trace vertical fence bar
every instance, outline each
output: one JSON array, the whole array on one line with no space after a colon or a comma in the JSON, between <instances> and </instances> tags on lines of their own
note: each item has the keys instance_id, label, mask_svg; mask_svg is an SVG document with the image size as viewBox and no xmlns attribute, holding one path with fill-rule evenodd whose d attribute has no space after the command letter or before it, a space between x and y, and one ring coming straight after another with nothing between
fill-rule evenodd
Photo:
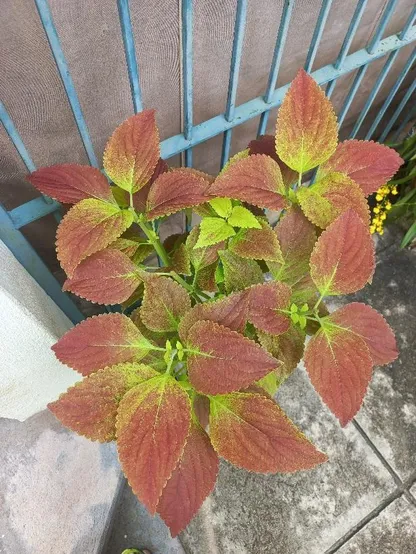
<instances>
[{"instance_id":1,"label":"vertical fence bar","mask_svg":"<svg viewBox=\"0 0 416 554\"><path fill-rule=\"evenodd\" d=\"M357 121L351 134L352 137L356 135L382 83L396 57L397 52L392 52L389 57L378 78ZM367 51L373 53L377 47L381 39L382 35L393 12L397 0L390 0L383 14L379 24L376 30L373 38L367 47ZM364 76L368 68L368 64L359 69L348 94L341 109L339 116L339 125L341 126Z\"/></svg>"},{"instance_id":2,"label":"vertical fence bar","mask_svg":"<svg viewBox=\"0 0 416 554\"><path fill-rule=\"evenodd\" d=\"M384 129L377 142L384 142L388 134L394 125L407 103L412 95L416 89L416 80L414 80L412 84L408 89L395 111L388 123Z\"/></svg>"},{"instance_id":3,"label":"vertical fence bar","mask_svg":"<svg viewBox=\"0 0 416 554\"><path fill-rule=\"evenodd\" d=\"M359 116L358 117L356 122L350 135L350 138L355 138L360 129L362 124L374 101L385 79L393 64L397 57L399 50L390 53L390 54L380 73L377 78L375 83Z\"/></svg>"},{"instance_id":4,"label":"vertical fence bar","mask_svg":"<svg viewBox=\"0 0 416 554\"><path fill-rule=\"evenodd\" d=\"M284 6L283 6L281 19L277 36L267 86L264 97L264 101L269 104L276 86L279 71L284 48L287 37L290 21L294 6L296 0L285 0ZM261 114L258 132L258 136L265 134L269 115L269 109Z\"/></svg>"},{"instance_id":5,"label":"vertical fence bar","mask_svg":"<svg viewBox=\"0 0 416 554\"><path fill-rule=\"evenodd\" d=\"M416 19L416 6L414 6L405 24L405 25L399 35L398 35L400 40L405 40L407 37L408 33L412 27Z\"/></svg>"},{"instance_id":6,"label":"vertical fence bar","mask_svg":"<svg viewBox=\"0 0 416 554\"><path fill-rule=\"evenodd\" d=\"M236 14L234 30L234 35L231 60L229 80L226 108L224 115L225 119L230 122L234 117L235 104L237 91L239 73L241 62L246 17L247 13L247 0L238 0ZM222 169L229 158L232 133L231 129L224 131L220 167Z\"/></svg>"},{"instance_id":7,"label":"vertical fence bar","mask_svg":"<svg viewBox=\"0 0 416 554\"><path fill-rule=\"evenodd\" d=\"M378 45L379 42L383 37L384 32L390 19L397 4L398 0L389 0L383 13L377 28L374 34L367 47L368 54L373 54Z\"/></svg>"},{"instance_id":8,"label":"vertical fence bar","mask_svg":"<svg viewBox=\"0 0 416 554\"><path fill-rule=\"evenodd\" d=\"M117 0L117 3L122 37L126 60L130 85L134 111L136 113L141 112L143 108L138 67L135 48L134 39L129 6L129 0Z\"/></svg>"},{"instance_id":9,"label":"vertical fence bar","mask_svg":"<svg viewBox=\"0 0 416 554\"><path fill-rule=\"evenodd\" d=\"M368 65L363 65L365 66L360 67L357 72L353 82L344 102L342 107L338 115L338 123L339 127L341 127L355 96L365 74L368 68Z\"/></svg>"},{"instance_id":10,"label":"vertical fence bar","mask_svg":"<svg viewBox=\"0 0 416 554\"><path fill-rule=\"evenodd\" d=\"M389 0L376 29L373 37L369 42L366 49L369 54L373 54L378 46L384 32L397 3L397 0ZM353 82L338 116L339 127L341 127L365 74L369 65L367 63L358 70ZM396 52L393 52L389 55L391 56ZM367 112L366 112L362 118L363 120ZM362 120L361 122L359 126L361 126ZM370 104L372 103L372 98Z\"/></svg>"},{"instance_id":11,"label":"vertical fence bar","mask_svg":"<svg viewBox=\"0 0 416 554\"><path fill-rule=\"evenodd\" d=\"M192 73L193 55L193 42L192 38L193 16L193 7L192 0L181 0L182 43L182 61L183 83L183 103L184 125L184 135L186 140L191 140L192 136L193 122L193 77ZM190 148L185 150L185 164L188 168L192 166L192 149Z\"/></svg>"},{"instance_id":12,"label":"vertical fence bar","mask_svg":"<svg viewBox=\"0 0 416 554\"><path fill-rule=\"evenodd\" d=\"M358 27L367 4L368 0L359 0L356 7L339 53L337 58L334 64L334 68L338 70L341 68L348 53ZM326 90L326 95L329 99L332 94L336 84L337 80L335 79L328 83Z\"/></svg>"},{"instance_id":13,"label":"vertical fence bar","mask_svg":"<svg viewBox=\"0 0 416 554\"><path fill-rule=\"evenodd\" d=\"M412 118L416 118L416 105L414 108L409 109L404 119L400 125L397 129L392 137L391 142L394 143L396 142L405 128L411 120Z\"/></svg>"},{"instance_id":14,"label":"vertical fence bar","mask_svg":"<svg viewBox=\"0 0 416 554\"><path fill-rule=\"evenodd\" d=\"M31 172L35 171L36 167L27 150L20 135L17 130L3 103L0 100L0 120L4 127L7 134L12 142L28 171ZM53 212L55 219L59 222L61 218L61 215L59 211L59 204L57 204L49 197L42 194L42 199L48 204L56 204L56 209Z\"/></svg>"},{"instance_id":15,"label":"vertical fence bar","mask_svg":"<svg viewBox=\"0 0 416 554\"><path fill-rule=\"evenodd\" d=\"M13 143L18 153L29 172L35 171L36 167L27 150L20 136L3 103L0 100L0 120L4 127L6 132ZM52 201L49 198L44 196L45 200L49 203Z\"/></svg>"},{"instance_id":16,"label":"vertical fence bar","mask_svg":"<svg viewBox=\"0 0 416 554\"><path fill-rule=\"evenodd\" d=\"M70 74L68 65L62 50L57 32L55 27L47 0L35 0L36 5L43 28L45 32L60 75L63 83L72 112L88 158L91 165L98 167L98 164L86 123L82 111L72 78Z\"/></svg>"},{"instance_id":17,"label":"vertical fence bar","mask_svg":"<svg viewBox=\"0 0 416 554\"><path fill-rule=\"evenodd\" d=\"M22 233L14 228L13 223L5 209L0 205L0 238L6 245L15 257L25 268L28 272L63 311L73 323L79 323L84 317L67 294L62 292L60 285Z\"/></svg>"},{"instance_id":18,"label":"vertical fence bar","mask_svg":"<svg viewBox=\"0 0 416 554\"><path fill-rule=\"evenodd\" d=\"M323 31L330 9L333 0L323 0L314 31L309 49L304 67L305 71L309 73L312 69L313 65L319 45Z\"/></svg>"},{"instance_id":19,"label":"vertical fence bar","mask_svg":"<svg viewBox=\"0 0 416 554\"><path fill-rule=\"evenodd\" d=\"M390 91L381 108L378 112L370 128L365 137L366 141L371 138L380 122L399 89L403 81L416 59L416 47L412 52L407 61L405 65L401 71L396 81Z\"/></svg>"}]
</instances>

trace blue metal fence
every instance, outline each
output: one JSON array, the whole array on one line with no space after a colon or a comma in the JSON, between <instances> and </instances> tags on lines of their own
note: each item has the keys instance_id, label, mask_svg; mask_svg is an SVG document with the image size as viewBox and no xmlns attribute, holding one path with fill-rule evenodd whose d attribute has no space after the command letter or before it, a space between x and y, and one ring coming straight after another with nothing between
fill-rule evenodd
<instances>
[{"instance_id":1,"label":"blue metal fence","mask_svg":"<svg viewBox=\"0 0 416 554\"><path fill-rule=\"evenodd\" d=\"M182 57L183 123L183 132L164 140L161 145L162 157L166 159L183 152L185 165L192 166L192 148L197 145L215 136L223 134L221 166L225 164L229 156L233 128L253 118L260 116L258 134L264 134L270 110L280 105L289 85L276 88L277 80L295 0L285 0L277 36L265 95L235 106L247 11L247 0L238 0L237 4L227 101L224 113L220 114L197 125L193 125L193 43L192 36L193 0L181 0L182 35L181 40ZM340 127L344 121L368 67L374 61L387 55L387 60L381 70L351 133L352 137L356 136L401 48L416 41L416 5L411 11L403 28L399 33L383 39L384 32L399 0L389 0L371 39L366 47L350 54L349 50L367 4L367 0L358 1L339 53L333 63L312 71L318 48L333 0L323 0L306 59L305 68L322 85L327 84L326 95L331 96L340 77L356 70L356 75L338 115ZM61 291L60 285L20 231L26 225L52 213L59 219L60 204L46 197L39 197L8 211L0 206L0 237L28 271L74 323L80 321L83 316L67 294ZM90 165L99 166L78 98L51 14L47 0L35 0L40 19L62 80ZM135 113L143 109L138 66L135 50L129 6L129 0L117 0L120 25ZM395 138L416 113L412 109L406 110L415 93L416 83L412 82L384 129L378 140L383 141L394 126L398 124ZM416 61L416 49L414 48L365 137L372 138L407 74ZM35 166L4 105L0 102L0 120L28 170L33 171Z\"/></svg>"}]
</instances>

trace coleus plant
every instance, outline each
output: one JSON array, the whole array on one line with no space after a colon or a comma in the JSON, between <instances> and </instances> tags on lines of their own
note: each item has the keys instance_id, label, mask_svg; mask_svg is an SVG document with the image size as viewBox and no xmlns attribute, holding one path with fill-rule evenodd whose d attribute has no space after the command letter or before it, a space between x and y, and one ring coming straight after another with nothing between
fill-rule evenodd
<instances>
[{"instance_id":1,"label":"coleus plant","mask_svg":"<svg viewBox=\"0 0 416 554\"><path fill-rule=\"evenodd\" d=\"M123 311L91 317L72 328L52 347L58 359L85 377L48 406L65 426L95 441L116 441L121 465L135 494L151 513L159 513L175 535L187 525L215 484L220 456L238 467L259 473L291 472L313 468L327 459L290 420L272 398L278 388L303 359L313 386L344 427L360 409L374 366L389 363L397 357L395 337L383 317L368 305L352 302L330 314L323 303L327 297L354 293L371 281L375 265L366 197L388 181L402 163L396 151L375 142L349 140L338 144L337 120L330 103L313 78L301 69L288 90L278 114L276 135L253 140L247 149L232 157L216 178L190 168L170 169L161 158L154 111L145 111L128 119L115 130L104 151L104 173L92 167L67 164L38 169L28 179L43 193L72 206L57 229L57 256L68 277L63 288L96 303L121 306ZM172 213L192 209L202 219L190 232L160 240L157 226ZM302 184L303 176L317 167L316 180L310 187ZM161 266L144 264L152 252L158 255ZM272 228L266 215L277 211L278 223Z\"/></svg>"}]
</instances>

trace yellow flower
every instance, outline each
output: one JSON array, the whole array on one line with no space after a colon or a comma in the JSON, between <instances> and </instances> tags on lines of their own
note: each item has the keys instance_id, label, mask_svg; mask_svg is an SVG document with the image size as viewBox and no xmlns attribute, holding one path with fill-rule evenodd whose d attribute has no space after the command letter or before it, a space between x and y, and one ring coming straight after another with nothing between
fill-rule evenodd
<instances>
[{"instance_id":1,"label":"yellow flower","mask_svg":"<svg viewBox=\"0 0 416 554\"><path fill-rule=\"evenodd\" d=\"M397 195L398 193L397 187L395 186L394 186L391 191L391 192L393 195Z\"/></svg>"},{"instance_id":2,"label":"yellow flower","mask_svg":"<svg viewBox=\"0 0 416 554\"><path fill-rule=\"evenodd\" d=\"M383 198L383 195L379 193L376 195L376 199L379 203Z\"/></svg>"},{"instance_id":3,"label":"yellow flower","mask_svg":"<svg viewBox=\"0 0 416 554\"><path fill-rule=\"evenodd\" d=\"M384 213L380 215L380 219L383 221L385 220L387 216L386 213Z\"/></svg>"},{"instance_id":4,"label":"yellow flower","mask_svg":"<svg viewBox=\"0 0 416 554\"><path fill-rule=\"evenodd\" d=\"M380 212L380 208L381 207L375 206L373 210L374 213L377 214Z\"/></svg>"},{"instance_id":5,"label":"yellow flower","mask_svg":"<svg viewBox=\"0 0 416 554\"><path fill-rule=\"evenodd\" d=\"M383 235L384 234L384 230L383 229L379 229L381 230L378 230L378 234Z\"/></svg>"},{"instance_id":6,"label":"yellow flower","mask_svg":"<svg viewBox=\"0 0 416 554\"><path fill-rule=\"evenodd\" d=\"M373 234L374 234L376 230L375 225L370 225L370 233Z\"/></svg>"},{"instance_id":7,"label":"yellow flower","mask_svg":"<svg viewBox=\"0 0 416 554\"><path fill-rule=\"evenodd\" d=\"M392 205L390 201L387 201L385 205L385 209L388 210L390 210L392 207Z\"/></svg>"}]
</instances>

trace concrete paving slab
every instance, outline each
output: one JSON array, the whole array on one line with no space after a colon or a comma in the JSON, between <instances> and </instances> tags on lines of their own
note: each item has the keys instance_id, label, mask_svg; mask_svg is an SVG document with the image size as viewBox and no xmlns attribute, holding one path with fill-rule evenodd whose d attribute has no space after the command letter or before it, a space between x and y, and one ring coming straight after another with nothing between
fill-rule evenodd
<instances>
[{"instance_id":1,"label":"concrete paving slab","mask_svg":"<svg viewBox=\"0 0 416 554\"><path fill-rule=\"evenodd\" d=\"M416 468L416 345L416 300L414 290L416 274L416 251L399 250L401 235L396 228L391 227L378 243L377 265L372 285L357 293L331 303L331 309L351 301L365 302L381 312L394 330L398 341L399 357L393 364L375 370L363 406L356 419L367 435L401 479L406 481Z\"/></svg>"},{"instance_id":2,"label":"concrete paving slab","mask_svg":"<svg viewBox=\"0 0 416 554\"><path fill-rule=\"evenodd\" d=\"M388 506L375 518L356 534L336 552L338 554L414 554L416 550L416 507L409 503L403 495Z\"/></svg>"},{"instance_id":3,"label":"concrete paving slab","mask_svg":"<svg viewBox=\"0 0 416 554\"><path fill-rule=\"evenodd\" d=\"M113 502L120 484L121 476L114 445L102 445L94 443L63 428L51 413L45 410L23 422L5 419L0 419L0 554L98 554L101 550L113 509Z\"/></svg>"},{"instance_id":4,"label":"concrete paving slab","mask_svg":"<svg viewBox=\"0 0 416 554\"><path fill-rule=\"evenodd\" d=\"M158 517L152 517L141 503L137 499L126 481L121 494L118 510L113 522L113 528L106 547L103 551L103 554L120 554L124 549L131 548L147 549L154 554L185 554L181 544L178 539L172 539L166 526L162 520Z\"/></svg>"},{"instance_id":5,"label":"concrete paving slab","mask_svg":"<svg viewBox=\"0 0 416 554\"><path fill-rule=\"evenodd\" d=\"M394 490L394 481L352 423L343 430L329 411L322 403L311 385L304 369L298 368L281 388L277 397L279 403L289 416L319 448L328 454L330 461L314 470L290 475L258 475L233 468L229 463L222 462L217 486L211 498L206 501L201 512L181 535L181 541L188 554L277 554L321 554L377 506L389 494Z\"/></svg>"}]
</instances>

